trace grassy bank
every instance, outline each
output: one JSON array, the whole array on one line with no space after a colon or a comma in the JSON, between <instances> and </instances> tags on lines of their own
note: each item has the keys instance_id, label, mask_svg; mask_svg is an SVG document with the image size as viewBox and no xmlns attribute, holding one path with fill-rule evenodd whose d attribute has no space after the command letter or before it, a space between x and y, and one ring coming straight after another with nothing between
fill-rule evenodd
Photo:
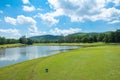
<instances>
[{"instance_id":1,"label":"grassy bank","mask_svg":"<svg viewBox=\"0 0 120 80\"><path fill-rule=\"evenodd\" d=\"M28 61L10 66L6 67L0 69L0 80L119 80L120 78L120 45L107 45L105 46L89 47L70 51L61 53L56 55L51 56ZM49 72L47 73L45 72L44 68L48 68L49 70Z\"/></svg>"},{"instance_id":2,"label":"grassy bank","mask_svg":"<svg viewBox=\"0 0 120 80\"><path fill-rule=\"evenodd\" d=\"M36 43L31 46L80 46L89 47L94 46L98 46L111 45L109 42L109 44L101 42L98 42L94 43ZM28 45L18 43L16 44L8 44L0 45L0 49L8 48L15 47L28 46ZM115 44L114 42L113 45ZM119 45L120 45L120 44L116 44Z\"/></svg>"},{"instance_id":3,"label":"grassy bank","mask_svg":"<svg viewBox=\"0 0 120 80\"><path fill-rule=\"evenodd\" d=\"M98 46L102 45L105 45L105 43L99 42L97 43L36 43L31 46L95 46L100 45ZM16 47L25 46L29 46L27 45L18 43L16 44L8 44L0 45L0 49L9 48Z\"/></svg>"},{"instance_id":4,"label":"grassy bank","mask_svg":"<svg viewBox=\"0 0 120 80\"><path fill-rule=\"evenodd\" d=\"M19 44L8 44L0 45L0 49L8 48L15 47L24 46L26 45L22 44L18 43Z\"/></svg>"},{"instance_id":5,"label":"grassy bank","mask_svg":"<svg viewBox=\"0 0 120 80\"><path fill-rule=\"evenodd\" d=\"M107 44L102 42L101 42L98 42L94 43L36 43L32 45L39 46L102 46Z\"/></svg>"}]
</instances>

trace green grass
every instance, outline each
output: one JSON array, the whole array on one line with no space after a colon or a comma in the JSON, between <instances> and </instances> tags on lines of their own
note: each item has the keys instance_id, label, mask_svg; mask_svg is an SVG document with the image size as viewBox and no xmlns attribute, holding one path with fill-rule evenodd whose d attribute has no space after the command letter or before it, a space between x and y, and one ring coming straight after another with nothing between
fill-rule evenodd
<instances>
[{"instance_id":1,"label":"green grass","mask_svg":"<svg viewBox=\"0 0 120 80\"><path fill-rule=\"evenodd\" d=\"M8 44L0 45L0 49L6 48L17 47L22 46L26 46L23 44L18 43L16 44Z\"/></svg>"},{"instance_id":2,"label":"green grass","mask_svg":"<svg viewBox=\"0 0 120 80\"><path fill-rule=\"evenodd\" d=\"M107 44L103 42L97 42L95 43L36 43L32 45L39 46L102 46Z\"/></svg>"},{"instance_id":3,"label":"green grass","mask_svg":"<svg viewBox=\"0 0 120 80\"><path fill-rule=\"evenodd\" d=\"M102 42L99 42L95 43L36 43L31 46L95 46L100 45L98 46L102 45L106 45L106 44ZM28 45L18 43L16 44L8 44L0 45L0 49L8 48L17 47L26 46L30 46Z\"/></svg>"},{"instance_id":4,"label":"green grass","mask_svg":"<svg viewBox=\"0 0 120 80\"><path fill-rule=\"evenodd\" d=\"M51 56L32 60L17 64L6 67L0 69L0 80L120 80L120 45L106 45L104 46L90 47L73 50L66 52L65 52ZM47 73L45 72L44 68L48 68L49 70L49 72Z\"/></svg>"},{"instance_id":5,"label":"green grass","mask_svg":"<svg viewBox=\"0 0 120 80\"><path fill-rule=\"evenodd\" d=\"M94 46L101 46L106 45L106 43L101 42L98 42L94 43L36 43L31 46L83 46L87 47ZM18 43L16 44L8 44L0 45L0 49L8 48L15 47L28 46L30 45L27 45ZM114 42L113 45L115 44ZM110 43L109 45L111 45ZM107 44L107 45L108 45L109 44Z\"/></svg>"}]
</instances>

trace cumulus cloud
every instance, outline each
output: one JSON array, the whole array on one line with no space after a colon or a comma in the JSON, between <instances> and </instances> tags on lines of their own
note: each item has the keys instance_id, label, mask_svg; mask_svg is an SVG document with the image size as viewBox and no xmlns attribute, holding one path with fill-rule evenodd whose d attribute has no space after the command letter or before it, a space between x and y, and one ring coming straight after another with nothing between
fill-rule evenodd
<instances>
[{"instance_id":1,"label":"cumulus cloud","mask_svg":"<svg viewBox=\"0 0 120 80\"><path fill-rule=\"evenodd\" d=\"M120 20L114 20L110 22L107 23L112 24L120 23Z\"/></svg>"},{"instance_id":2,"label":"cumulus cloud","mask_svg":"<svg viewBox=\"0 0 120 80\"><path fill-rule=\"evenodd\" d=\"M33 35L31 31L31 35L26 35L29 36L42 35L61 35L65 36L71 34L80 32L82 30L79 28L73 28L65 29L53 28L55 29L51 29L48 31L39 31L38 33L34 34Z\"/></svg>"},{"instance_id":3,"label":"cumulus cloud","mask_svg":"<svg viewBox=\"0 0 120 80\"><path fill-rule=\"evenodd\" d=\"M50 34L55 35L62 35L67 36L65 35L76 33L81 31L81 29L80 28L76 28L64 29L63 30L58 28L54 28L56 29L52 29L48 32L50 32Z\"/></svg>"},{"instance_id":4,"label":"cumulus cloud","mask_svg":"<svg viewBox=\"0 0 120 80\"><path fill-rule=\"evenodd\" d=\"M116 6L120 6L120 0L113 0Z\"/></svg>"},{"instance_id":5,"label":"cumulus cloud","mask_svg":"<svg viewBox=\"0 0 120 80\"><path fill-rule=\"evenodd\" d=\"M29 0L22 0L23 4L29 4L30 3Z\"/></svg>"},{"instance_id":6,"label":"cumulus cloud","mask_svg":"<svg viewBox=\"0 0 120 80\"><path fill-rule=\"evenodd\" d=\"M48 0L48 2L50 6L54 11L52 12L48 12L44 14L40 14L39 16L43 21L47 21L45 22L51 23L51 25L58 23L59 21L59 20L55 18L61 16L63 16L61 15L69 17L71 20L71 22L83 22L87 20L95 21L100 20L109 21L107 22L118 19L118 16L120 19L119 15L120 15L119 11L120 13L120 10L114 7L106 8L106 6L110 3L112 3L118 6L120 4L120 0L73 0L75 1L71 0ZM58 14L55 14L56 13Z\"/></svg>"},{"instance_id":7,"label":"cumulus cloud","mask_svg":"<svg viewBox=\"0 0 120 80\"><path fill-rule=\"evenodd\" d=\"M40 14L40 17L45 23L46 24L50 26L54 24L56 24L60 21L56 19L52 16L48 14L43 15L45 14Z\"/></svg>"},{"instance_id":8,"label":"cumulus cloud","mask_svg":"<svg viewBox=\"0 0 120 80\"><path fill-rule=\"evenodd\" d=\"M111 8L107 9L103 9L101 10L101 14L92 16L88 18L92 18L90 19L94 21L99 20L103 20L108 21L115 20L119 20L120 16L120 10L119 10L115 8Z\"/></svg>"},{"instance_id":9,"label":"cumulus cloud","mask_svg":"<svg viewBox=\"0 0 120 80\"><path fill-rule=\"evenodd\" d=\"M36 10L34 6L31 4L29 0L22 0L23 4L26 4L22 7L23 11L31 12L35 10Z\"/></svg>"},{"instance_id":10,"label":"cumulus cloud","mask_svg":"<svg viewBox=\"0 0 120 80\"><path fill-rule=\"evenodd\" d=\"M49 12L45 14L41 14L39 13L33 17L36 17L41 18L44 22L46 24L49 26L51 26L58 23L59 21L60 20L56 19L56 17L62 15L63 14L61 10L60 9L54 12Z\"/></svg>"},{"instance_id":11,"label":"cumulus cloud","mask_svg":"<svg viewBox=\"0 0 120 80\"><path fill-rule=\"evenodd\" d=\"M36 24L37 23L33 18L24 16L23 15L19 15L18 17L17 15L17 23L23 25L25 25L29 27L28 30L29 30L29 34L38 34L38 30Z\"/></svg>"},{"instance_id":12,"label":"cumulus cloud","mask_svg":"<svg viewBox=\"0 0 120 80\"><path fill-rule=\"evenodd\" d=\"M111 2L115 4L115 6L120 6L120 0L107 0L107 2Z\"/></svg>"},{"instance_id":13,"label":"cumulus cloud","mask_svg":"<svg viewBox=\"0 0 120 80\"><path fill-rule=\"evenodd\" d=\"M10 17L6 17L4 18L5 22L9 23L13 25L16 25L16 19Z\"/></svg>"},{"instance_id":14,"label":"cumulus cloud","mask_svg":"<svg viewBox=\"0 0 120 80\"><path fill-rule=\"evenodd\" d=\"M16 19L19 24L27 24L32 25L36 25L36 22L33 18L24 16L25 15L21 15L17 16L17 19Z\"/></svg>"},{"instance_id":15,"label":"cumulus cloud","mask_svg":"<svg viewBox=\"0 0 120 80\"><path fill-rule=\"evenodd\" d=\"M33 6L23 6L23 10L26 11L30 12L35 10L35 7Z\"/></svg>"},{"instance_id":16,"label":"cumulus cloud","mask_svg":"<svg viewBox=\"0 0 120 80\"><path fill-rule=\"evenodd\" d=\"M25 15L18 15L16 19L14 18L9 17L5 17L5 21L14 25L20 25L27 26L29 31L29 34L37 34L38 32L36 24L37 23L33 18L24 16Z\"/></svg>"},{"instance_id":17,"label":"cumulus cloud","mask_svg":"<svg viewBox=\"0 0 120 80\"><path fill-rule=\"evenodd\" d=\"M58 0L52 1L54 0L48 0L51 6L56 10L60 9L61 10L63 11L64 15L68 16L69 17L70 17L72 22L77 22L78 21L79 22L84 21L87 17L88 16L92 16L100 13L100 10L104 7L105 3L105 0L92 0L92 3L91 0L73 0L75 1L71 0Z\"/></svg>"},{"instance_id":18,"label":"cumulus cloud","mask_svg":"<svg viewBox=\"0 0 120 80\"><path fill-rule=\"evenodd\" d=\"M0 29L0 35L8 38L18 38L22 35L18 32L20 31L16 29Z\"/></svg>"}]
</instances>

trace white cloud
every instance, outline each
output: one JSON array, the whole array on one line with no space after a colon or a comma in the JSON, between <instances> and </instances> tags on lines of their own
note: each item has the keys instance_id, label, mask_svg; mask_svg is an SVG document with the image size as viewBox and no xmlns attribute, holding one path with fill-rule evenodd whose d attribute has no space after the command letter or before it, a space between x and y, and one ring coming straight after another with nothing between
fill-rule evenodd
<instances>
[{"instance_id":1,"label":"white cloud","mask_svg":"<svg viewBox=\"0 0 120 80\"><path fill-rule=\"evenodd\" d=\"M110 22L107 23L109 24L113 24L120 23L120 20L114 20Z\"/></svg>"},{"instance_id":2,"label":"white cloud","mask_svg":"<svg viewBox=\"0 0 120 80\"><path fill-rule=\"evenodd\" d=\"M107 2L111 2L115 4L115 6L120 6L120 0L107 0Z\"/></svg>"},{"instance_id":3,"label":"white cloud","mask_svg":"<svg viewBox=\"0 0 120 80\"><path fill-rule=\"evenodd\" d=\"M23 6L23 10L26 11L30 12L35 10L35 7L33 6Z\"/></svg>"},{"instance_id":4,"label":"white cloud","mask_svg":"<svg viewBox=\"0 0 120 80\"><path fill-rule=\"evenodd\" d=\"M82 30L79 28L73 28L65 29L53 28L55 29L51 29L48 31L40 31L35 34L32 34L32 31L31 34L27 34L27 36L31 36L40 35L61 35L65 36L71 34L80 32Z\"/></svg>"},{"instance_id":5,"label":"white cloud","mask_svg":"<svg viewBox=\"0 0 120 80\"><path fill-rule=\"evenodd\" d=\"M76 33L81 31L81 29L79 28L75 28L65 29L67 30L63 29L64 30L57 28L53 29L52 28L49 32L51 33L49 34L56 35L62 35L67 36L65 35Z\"/></svg>"},{"instance_id":6,"label":"white cloud","mask_svg":"<svg viewBox=\"0 0 120 80\"><path fill-rule=\"evenodd\" d=\"M120 14L117 14L118 10L119 12L120 10L116 9L106 9L105 7L110 1L111 3L111 0L91 0L93 1L89 0L73 0L75 1L71 0L48 0L48 4L49 3L51 8L55 10L52 12L48 12L44 14L40 14L36 15L36 17L40 17L45 23L51 26L52 25L59 23L59 19L55 19L57 18L55 17L64 16L70 17L72 23L73 22L83 22L87 20L95 21L99 20L103 20L105 21L109 20L107 19L112 20L113 13L112 10L114 11L114 15L118 15L116 16L120 15ZM117 1L119 0L115 0L114 2L112 1L114 4L116 1L116 5L118 3ZM105 14L107 14L107 12L110 16L108 17L109 16ZM113 17L116 18L118 17Z\"/></svg>"},{"instance_id":7,"label":"white cloud","mask_svg":"<svg viewBox=\"0 0 120 80\"><path fill-rule=\"evenodd\" d=\"M119 15L120 15L119 11L120 13L120 10L115 8L116 7L106 8L105 8L107 5L110 6L107 4L111 2L118 6L119 4L120 6L120 0L73 0L75 1L71 0L48 0L48 4L49 3L51 8L55 10L54 11L50 13L50 12L43 14L44 16L48 16L48 14L50 18L51 16L54 20L56 16L57 17L58 17L62 15L65 16L70 17L71 21L74 22L83 22L87 20L95 21L100 20L108 21L108 22L114 19L114 20L118 19L118 16L120 19ZM58 12L63 14L58 14L54 16L51 15L54 14L56 12L58 11L60 11Z\"/></svg>"},{"instance_id":8,"label":"white cloud","mask_svg":"<svg viewBox=\"0 0 120 80\"><path fill-rule=\"evenodd\" d=\"M9 17L5 17L5 21L14 25L18 25L27 26L29 31L28 30L28 34L38 34L38 30L36 24L37 22L31 17L27 17L23 15L18 15L16 19L14 18Z\"/></svg>"},{"instance_id":9,"label":"white cloud","mask_svg":"<svg viewBox=\"0 0 120 80\"><path fill-rule=\"evenodd\" d=\"M18 38L22 35L18 32L20 31L16 29L0 29L0 35L8 38Z\"/></svg>"},{"instance_id":10,"label":"white cloud","mask_svg":"<svg viewBox=\"0 0 120 80\"><path fill-rule=\"evenodd\" d=\"M116 6L120 6L120 0L113 0Z\"/></svg>"},{"instance_id":11,"label":"white cloud","mask_svg":"<svg viewBox=\"0 0 120 80\"><path fill-rule=\"evenodd\" d=\"M38 34L38 30L36 24L37 23L33 18L24 16L25 15L21 15L17 16L17 23L25 26L28 26L29 33L28 34L32 35L30 34L34 35L32 34Z\"/></svg>"},{"instance_id":12,"label":"white cloud","mask_svg":"<svg viewBox=\"0 0 120 80\"><path fill-rule=\"evenodd\" d=\"M4 13L2 12L4 11L0 10L0 14Z\"/></svg>"},{"instance_id":13,"label":"white cloud","mask_svg":"<svg viewBox=\"0 0 120 80\"><path fill-rule=\"evenodd\" d=\"M101 20L108 21L108 23L115 20L115 21L120 19L120 10L119 10L115 8L104 9L106 8L102 9L102 10L101 14L97 15L96 15L89 17L92 21Z\"/></svg>"},{"instance_id":14,"label":"white cloud","mask_svg":"<svg viewBox=\"0 0 120 80\"><path fill-rule=\"evenodd\" d=\"M10 17L6 17L4 18L5 22L9 23L13 25L16 25L16 19Z\"/></svg>"},{"instance_id":15,"label":"white cloud","mask_svg":"<svg viewBox=\"0 0 120 80\"><path fill-rule=\"evenodd\" d=\"M48 15L50 14L47 14L43 15L45 14L40 14L40 17L45 23L46 24L50 26L51 26L58 23L60 21L54 18L55 17Z\"/></svg>"},{"instance_id":16,"label":"white cloud","mask_svg":"<svg viewBox=\"0 0 120 80\"><path fill-rule=\"evenodd\" d=\"M17 19L17 23L22 24L35 25L36 25L36 22L33 18L24 16L25 15L21 15L17 16L17 17L16 21Z\"/></svg>"},{"instance_id":17,"label":"white cloud","mask_svg":"<svg viewBox=\"0 0 120 80\"><path fill-rule=\"evenodd\" d=\"M30 3L29 0L22 0L23 4L29 4Z\"/></svg>"},{"instance_id":18,"label":"white cloud","mask_svg":"<svg viewBox=\"0 0 120 80\"><path fill-rule=\"evenodd\" d=\"M75 1L71 0L58 0L52 1L54 0L48 0L52 7L56 10L61 9L59 10L63 11L64 15L65 15L71 18L71 21L74 22L79 21L77 22L81 21L80 22L84 20L86 17L86 16L90 16L94 15L99 14L101 9L103 8L105 4L105 0L100 0L102 1L98 0L91 0L93 1L89 0L73 0Z\"/></svg>"},{"instance_id":19,"label":"white cloud","mask_svg":"<svg viewBox=\"0 0 120 80\"><path fill-rule=\"evenodd\" d=\"M59 21L60 20L54 18L63 14L61 10L60 9L54 12L50 12L45 14L40 14L40 13L33 17L38 17L42 19L46 25L47 24L49 26L51 26L58 23Z\"/></svg>"}]
</instances>

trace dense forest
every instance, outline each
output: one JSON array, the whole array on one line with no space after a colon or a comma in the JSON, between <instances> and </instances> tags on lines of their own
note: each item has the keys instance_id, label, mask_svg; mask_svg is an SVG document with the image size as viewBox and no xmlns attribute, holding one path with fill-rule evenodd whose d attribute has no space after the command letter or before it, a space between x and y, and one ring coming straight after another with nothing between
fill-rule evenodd
<instances>
[{"instance_id":1,"label":"dense forest","mask_svg":"<svg viewBox=\"0 0 120 80\"><path fill-rule=\"evenodd\" d=\"M117 31L112 31L101 33L78 33L69 35L64 37L59 40L59 42L68 42L70 43L74 42L79 43L80 42L87 43L100 42L113 43L120 43L120 30L115 30Z\"/></svg>"},{"instance_id":2,"label":"dense forest","mask_svg":"<svg viewBox=\"0 0 120 80\"><path fill-rule=\"evenodd\" d=\"M32 40L28 38L25 37L27 36L22 36L21 38L17 39L7 39L4 37L0 37L0 45L7 44L12 44L19 43L26 44L30 45L33 44L33 40Z\"/></svg>"},{"instance_id":3,"label":"dense forest","mask_svg":"<svg viewBox=\"0 0 120 80\"><path fill-rule=\"evenodd\" d=\"M80 42L84 43L88 43L99 42L114 43L120 43L120 29L119 29L115 31L111 31L99 33L78 33L72 34L65 36L61 36L57 37L55 35L53 39L53 36L47 35L48 36L45 35L44 37L42 36L31 37L30 39L34 41L36 43L82 43Z\"/></svg>"},{"instance_id":4,"label":"dense forest","mask_svg":"<svg viewBox=\"0 0 120 80\"><path fill-rule=\"evenodd\" d=\"M24 36L20 37L22 38L16 39L7 39L4 37L0 37L0 43L1 45L6 44L12 44L19 43L26 44L30 45L34 43L82 43L80 42L84 43L88 43L99 42L114 43L120 43L120 29L117 29L119 30L106 32L100 33L78 33L72 34L65 36L42 36L42 40L40 37L36 39L32 37L31 38L27 38Z\"/></svg>"}]
</instances>

